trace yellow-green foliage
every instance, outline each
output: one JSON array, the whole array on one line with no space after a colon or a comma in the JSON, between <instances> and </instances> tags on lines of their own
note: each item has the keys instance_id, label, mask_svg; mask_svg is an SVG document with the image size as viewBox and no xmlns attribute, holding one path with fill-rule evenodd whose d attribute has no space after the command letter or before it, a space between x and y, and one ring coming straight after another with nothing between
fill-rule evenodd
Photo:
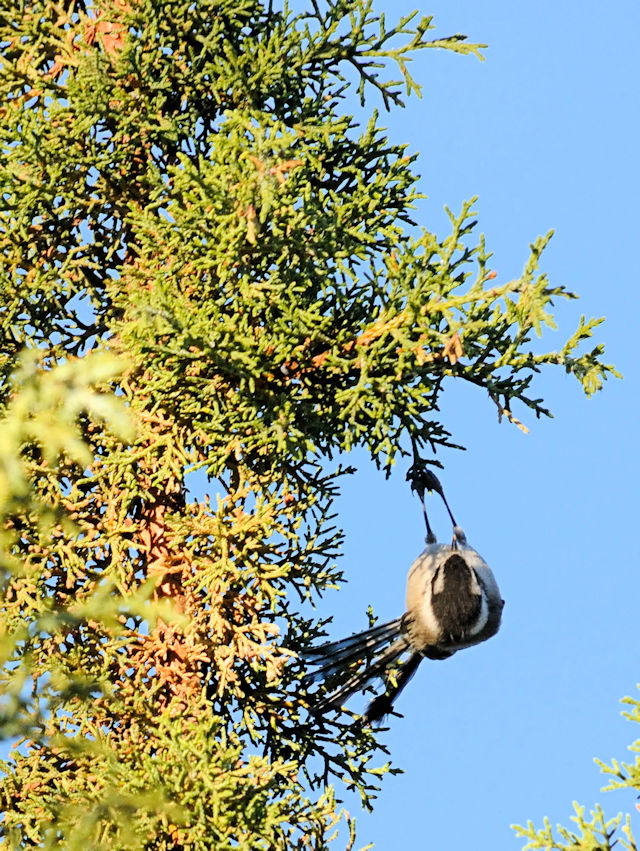
<instances>
[{"instance_id":1,"label":"yellow-green foliage","mask_svg":"<svg viewBox=\"0 0 640 851\"><path fill-rule=\"evenodd\" d=\"M531 821L526 827L517 825L513 827L518 836L526 839L525 851L611 851L615 848L631 851L639 851L632 829L632 820L628 814L625 818L620 814L608 819L599 805L590 814L591 818L585 817L585 808L574 803L575 815L571 817L576 826L572 831L559 825L555 832L547 818L542 829L537 830ZM636 756L634 764L620 763L615 759L610 766L596 759L603 774L612 778L610 783L602 791L625 789L633 789L640 794L640 757ZM630 721L640 722L640 701L627 697L622 702L632 706L632 711L623 713ZM640 754L640 738L628 748L635 754ZM636 808L640 811L640 805L636 804Z\"/></svg>"}]
</instances>

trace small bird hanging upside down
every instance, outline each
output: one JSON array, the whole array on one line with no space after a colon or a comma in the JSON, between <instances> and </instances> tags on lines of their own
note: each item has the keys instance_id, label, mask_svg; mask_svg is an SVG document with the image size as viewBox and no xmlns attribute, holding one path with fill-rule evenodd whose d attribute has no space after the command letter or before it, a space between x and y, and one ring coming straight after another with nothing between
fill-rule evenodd
<instances>
[{"instance_id":1,"label":"small bird hanging upside down","mask_svg":"<svg viewBox=\"0 0 640 851\"><path fill-rule=\"evenodd\" d=\"M426 548L413 564L408 574L405 615L342 640L324 644L300 653L301 657L316 668L305 680L337 681L337 686L326 693L320 692L310 711L315 715L339 709L350 696L378 678L385 680L386 690L370 703L363 717L363 723L373 723L380 720L393 709L393 703L415 672L422 659L443 660L461 650L482 642L496 634L499 629L504 602L491 569L477 551L468 545L464 532L455 522L439 482L432 472L427 471L421 487L416 487L422 500L427 531ZM430 527L424 503L424 488L440 493L453 523L453 538L451 544L438 543Z\"/></svg>"}]
</instances>

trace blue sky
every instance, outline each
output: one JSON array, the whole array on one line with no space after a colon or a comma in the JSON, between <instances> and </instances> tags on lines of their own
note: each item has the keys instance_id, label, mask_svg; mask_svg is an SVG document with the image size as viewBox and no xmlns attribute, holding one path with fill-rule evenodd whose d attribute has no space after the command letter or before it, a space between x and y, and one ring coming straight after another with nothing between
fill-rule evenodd
<instances>
[{"instance_id":1,"label":"blue sky","mask_svg":"<svg viewBox=\"0 0 640 851\"><path fill-rule=\"evenodd\" d=\"M437 36L461 32L488 45L485 61L426 50L413 61L412 73L423 87L423 99L409 98L406 109L383 116L391 138L420 153L421 189L429 196L416 213L420 224L444 236L447 232L444 204L458 211L463 201L478 194L479 229L484 233L502 284L520 273L533 238L553 227L555 235L541 262L551 281L580 293L581 301L557 305L558 331L545 334L548 348L558 347L573 330L582 312L608 319L596 334L624 377L588 401L576 381L559 370L542 373L536 386L556 417L538 422L525 410L514 411L531 429L529 436L507 423L498 424L495 409L481 392L451 384L443 396L442 419L469 451L440 455L447 468L441 477L457 520L495 572L507 603L499 636L446 662L424 662L397 704L405 718L392 720L386 742L403 775L386 779L373 815L361 814L355 798L344 800L359 822L359 847L371 839L379 851L418 847L438 851L509 851L523 847L508 826L531 819L541 828L544 816L569 826L574 799L589 808L599 801L610 815L630 811L638 835L640 822L632 792L600 792L605 782L592 758L633 760L627 748L640 731L621 717L620 697L637 694L640 569L635 542L638 504L638 371L635 347L638 94L637 34L640 30L640 6L634 2L593 3L438 0L418 8L435 19ZM419 505L404 483L404 466L387 482L363 456L356 456L360 472L345 484L338 515L347 536L342 564L350 583L323 603L322 613L334 612L333 638L364 628L369 603L383 621L403 611L405 574L423 545L424 531ZM390 21L416 8L415 2L377 0ZM443 508L436 506L432 517L442 537L451 530Z\"/></svg>"}]
</instances>

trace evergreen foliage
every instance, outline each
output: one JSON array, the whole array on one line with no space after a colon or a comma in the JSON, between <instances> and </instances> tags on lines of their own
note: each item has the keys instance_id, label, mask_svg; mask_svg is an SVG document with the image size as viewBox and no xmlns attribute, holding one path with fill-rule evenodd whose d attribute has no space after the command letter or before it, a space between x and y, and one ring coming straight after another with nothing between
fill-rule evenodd
<instances>
[{"instance_id":1,"label":"evergreen foliage","mask_svg":"<svg viewBox=\"0 0 640 851\"><path fill-rule=\"evenodd\" d=\"M548 819L545 819L544 827L538 831L530 821L526 827L518 825L514 826L517 835L528 840L524 847L525 851L597 851L613 851L614 847L622 848L626 851L638 851L638 845L633 834L630 815L623 819L622 813L608 819L600 806L596 806L588 818L585 814L585 808L574 803L576 815L572 817L578 832L559 826L555 834ZM640 794L640 738L628 748L637 755L633 764L621 763L614 759L610 766L600 760L596 760L604 775L611 778L610 783L602 791L632 789ZM631 710L622 714L628 719L640 724L640 701L626 696L622 703L632 706ZM640 804L636 804L636 808L640 811Z\"/></svg>"},{"instance_id":2,"label":"evergreen foliage","mask_svg":"<svg viewBox=\"0 0 640 851\"><path fill-rule=\"evenodd\" d=\"M346 469L327 466L336 454L362 445L387 472L401 455L421 464L425 451L456 444L438 416L438 397L450 379L474 383L514 422L513 403L548 414L530 383L545 364L561 365L592 394L614 370L601 362L602 346L580 350L600 320L584 320L559 352L537 352L530 339L552 323L552 299L574 297L537 270L547 237L536 240L520 279L497 285L482 238L474 239L471 204L451 218L451 233L442 239L414 227L416 156L384 136L375 111L364 128L345 112L348 93L392 109L418 87L407 70L413 51L434 47L479 54L462 36L430 40L430 18L389 27L368 0L314 0L300 13L255 0L21 0L1 6L0 317L2 324L0 478L2 601L2 733L21 742L3 767L1 833L8 847L119 849L325 849L343 816L333 786L336 780L358 789L369 807L381 774L390 770L375 732L354 722L349 712L325 721L310 714L294 653L323 634L323 623L302 613L300 605L341 581L336 562L342 534L333 524L332 503ZM192 499L184 478L195 470L207 471L215 498Z\"/></svg>"}]
</instances>

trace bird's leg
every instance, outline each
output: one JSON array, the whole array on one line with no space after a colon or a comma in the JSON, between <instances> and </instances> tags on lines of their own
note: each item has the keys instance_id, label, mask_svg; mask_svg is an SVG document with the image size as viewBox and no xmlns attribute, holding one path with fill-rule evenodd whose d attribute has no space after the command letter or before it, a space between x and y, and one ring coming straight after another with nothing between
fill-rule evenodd
<instances>
[{"instance_id":1,"label":"bird's leg","mask_svg":"<svg viewBox=\"0 0 640 851\"><path fill-rule=\"evenodd\" d=\"M437 539L432 530L428 519L425 502L425 491L436 492L441 496L454 528L452 543L452 549L456 549L459 543L464 543L464 532L458 527L445 495L441 484L438 478L417 455L417 451L414 444L414 463L407 473L407 480L411 482L411 489L418 494L422 504L427 532L427 544L435 543Z\"/></svg>"},{"instance_id":2,"label":"bird's leg","mask_svg":"<svg viewBox=\"0 0 640 851\"><path fill-rule=\"evenodd\" d=\"M441 484L439 480L431 470L426 470L423 480L425 487L430 490L434 491L440 495L444 503L453 525L455 528L457 524L451 510L445 495Z\"/></svg>"},{"instance_id":3,"label":"bird's leg","mask_svg":"<svg viewBox=\"0 0 640 851\"><path fill-rule=\"evenodd\" d=\"M441 487L438 492L442 498L451 520L454 527L458 525L457 524L454 518L451 510L444 494L444 492Z\"/></svg>"},{"instance_id":4,"label":"bird's leg","mask_svg":"<svg viewBox=\"0 0 640 851\"><path fill-rule=\"evenodd\" d=\"M423 513L427 531L426 543L428 544L435 543L437 539L429 523L424 496L424 490L420 494L421 504L422 502Z\"/></svg>"},{"instance_id":5,"label":"bird's leg","mask_svg":"<svg viewBox=\"0 0 640 851\"><path fill-rule=\"evenodd\" d=\"M460 536L457 532L461 533L462 538L464 538L464 534L456 522L443 490L442 486L439 480L431 470L425 470L421 478L420 485L420 493L427 530L427 543L432 543L436 542L436 538L431 529L428 521L424 497L424 493L425 489L436 492L441 496L454 528L452 543L452 549L457 549L458 543Z\"/></svg>"}]
</instances>

